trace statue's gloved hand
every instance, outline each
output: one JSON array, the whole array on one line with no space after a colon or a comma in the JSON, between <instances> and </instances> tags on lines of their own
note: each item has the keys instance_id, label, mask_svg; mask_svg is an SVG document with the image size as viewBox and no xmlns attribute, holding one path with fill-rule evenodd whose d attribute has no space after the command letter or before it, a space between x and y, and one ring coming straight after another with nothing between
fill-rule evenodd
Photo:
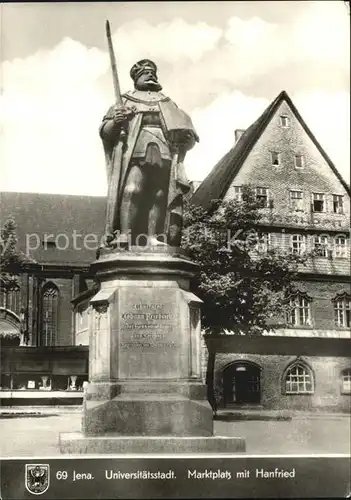
<instances>
[{"instance_id":1,"label":"statue's gloved hand","mask_svg":"<svg viewBox=\"0 0 351 500\"><path fill-rule=\"evenodd\" d=\"M118 106L116 105L113 109L113 119L115 124L120 125L121 125L126 122L130 119L135 115L135 110L136 109L125 106Z\"/></svg>"}]
</instances>

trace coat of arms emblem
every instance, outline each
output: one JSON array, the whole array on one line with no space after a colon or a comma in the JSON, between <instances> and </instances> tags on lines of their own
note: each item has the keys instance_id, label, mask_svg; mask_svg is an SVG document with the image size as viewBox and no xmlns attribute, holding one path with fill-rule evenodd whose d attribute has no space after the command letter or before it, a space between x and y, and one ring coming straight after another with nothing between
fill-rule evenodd
<instances>
[{"instance_id":1,"label":"coat of arms emblem","mask_svg":"<svg viewBox=\"0 0 351 500\"><path fill-rule=\"evenodd\" d=\"M33 494L38 495L42 494L49 488L50 480L49 474L50 470L50 466L47 464L25 464L25 486L28 491Z\"/></svg>"}]
</instances>

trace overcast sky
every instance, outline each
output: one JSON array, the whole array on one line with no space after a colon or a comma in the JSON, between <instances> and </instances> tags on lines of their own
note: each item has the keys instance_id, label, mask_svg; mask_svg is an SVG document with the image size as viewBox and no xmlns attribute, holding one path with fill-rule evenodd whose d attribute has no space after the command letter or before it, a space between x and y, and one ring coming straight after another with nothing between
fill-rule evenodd
<instances>
[{"instance_id":1,"label":"overcast sky","mask_svg":"<svg viewBox=\"0 0 351 500\"><path fill-rule=\"evenodd\" d=\"M105 20L110 19L122 91L133 88L129 75L129 68L140 58L152 58L156 63L163 92L190 114L200 137L200 143L187 155L186 166L189 179L201 181L233 144L235 128L247 128L282 90L286 90L310 128L344 177L349 183L350 144L350 17L344 1L251 1L203 2L32 3L0 5L1 18L0 173L0 190L101 195L106 193L105 162L97 129L103 115L114 99L105 33Z\"/></svg>"}]
</instances>

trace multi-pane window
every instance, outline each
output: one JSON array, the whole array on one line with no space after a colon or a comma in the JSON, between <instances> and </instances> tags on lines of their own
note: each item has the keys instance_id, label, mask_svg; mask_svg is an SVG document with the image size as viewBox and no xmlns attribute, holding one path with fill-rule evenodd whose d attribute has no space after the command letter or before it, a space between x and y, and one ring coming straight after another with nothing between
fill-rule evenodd
<instances>
[{"instance_id":1,"label":"multi-pane window","mask_svg":"<svg viewBox=\"0 0 351 500\"><path fill-rule=\"evenodd\" d=\"M264 253L268 252L269 249L271 244L271 237L270 233L263 233L259 236L258 241L256 247L256 251L261 252L259 253Z\"/></svg>"},{"instance_id":2,"label":"multi-pane window","mask_svg":"<svg viewBox=\"0 0 351 500\"><path fill-rule=\"evenodd\" d=\"M58 290L55 285L49 284L44 287L42 294L42 316L40 341L42 346L54 346L57 338L58 322L58 308L59 294Z\"/></svg>"},{"instance_id":3,"label":"multi-pane window","mask_svg":"<svg viewBox=\"0 0 351 500\"><path fill-rule=\"evenodd\" d=\"M287 322L292 326L311 326L311 308L310 306L311 302L310 298L302 294L297 294L291 298L290 296L289 305L290 307L287 316Z\"/></svg>"},{"instance_id":4,"label":"multi-pane window","mask_svg":"<svg viewBox=\"0 0 351 500\"><path fill-rule=\"evenodd\" d=\"M314 236L314 251L315 255L322 257L328 257L328 236L326 235L316 235L318 236Z\"/></svg>"},{"instance_id":5,"label":"multi-pane window","mask_svg":"<svg viewBox=\"0 0 351 500\"><path fill-rule=\"evenodd\" d=\"M315 212L325 212L326 210L325 194L321 193L313 193L312 198L312 211Z\"/></svg>"},{"instance_id":6,"label":"multi-pane window","mask_svg":"<svg viewBox=\"0 0 351 500\"><path fill-rule=\"evenodd\" d=\"M256 198L261 207L264 208L269 206L269 192L268 188L258 187L256 189Z\"/></svg>"},{"instance_id":7,"label":"multi-pane window","mask_svg":"<svg viewBox=\"0 0 351 500\"><path fill-rule=\"evenodd\" d=\"M346 295L342 297L339 297L333 300L334 306L334 321L336 326L341 327L350 327L351 322L350 321L351 300L351 296Z\"/></svg>"},{"instance_id":8,"label":"multi-pane window","mask_svg":"<svg viewBox=\"0 0 351 500\"><path fill-rule=\"evenodd\" d=\"M5 308L6 308L6 304L7 298L6 290L0 284L0 307Z\"/></svg>"},{"instance_id":9,"label":"multi-pane window","mask_svg":"<svg viewBox=\"0 0 351 500\"><path fill-rule=\"evenodd\" d=\"M301 255L305 252L306 248L306 243L305 236L300 234L293 234L295 235L291 235L290 245L290 249L291 253L297 255Z\"/></svg>"},{"instance_id":10,"label":"multi-pane window","mask_svg":"<svg viewBox=\"0 0 351 500\"><path fill-rule=\"evenodd\" d=\"M295 168L303 168L304 166L304 156L301 154L295 154L294 158L295 164Z\"/></svg>"},{"instance_id":11,"label":"multi-pane window","mask_svg":"<svg viewBox=\"0 0 351 500\"><path fill-rule=\"evenodd\" d=\"M271 164L274 166L279 166L280 164L280 154L278 152L272 151L271 152Z\"/></svg>"},{"instance_id":12,"label":"multi-pane window","mask_svg":"<svg viewBox=\"0 0 351 500\"><path fill-rule=\"evenodd\" d=\"M341 195L333 195L333 212L336 213L342 214L343 212L343 196Z\"/></svg>"},{"instance_id":13,"label":"multi-pane window","mask_svg":"<svg viewBox=\"0 0 351 500\"><path fill-rule=\"evenodd\" d=\"M242 188L242 186L233 186L233 199L234 199L238 201L242 201L243 197Z\"/></svg>"},{"instance_id":14,"label":"multi-pane window","mask_svg":"<svg viewBox=\"0 0 351 500\"><path fill-rule=\"evenodd\" d=\"M339 235L335 237L334 253L336 258L337 257L343 258L347 257L347 238L343 235Z\"/></svg>"},{"instance_id":15,"label":"multi-pane window","mask_svg":"<svg viewBox=\"0 0 351 500\"><path fill-rule=\"evenodd\" d=\"M280 122L282 127L285 128L289 127L289 117L287 116L284 115L280 116Z\"/></svg>"},{"instance_id":16,"label":"multi-pane window","mask_svg":"<svg viewBox=\"0 0 351 500\"><path fill-rule=\"evenodd\" d=\"M291 190L290 193L290 208L297 211L299 210L303 210L303 192L301 191L295 190Z\"/></svg>"},{"instance_id":17,"label":"multi-pane window","mask_svg":"<svg viewBox=\"0 0 351 500\"><path fill-rule=\"evenodd\" d=\"M351 394L351 370L350 368L342 371L341 376L341 392L344 394Z\"/></svg>"},{"instance_id":18,"label":"multi-pane window","mask_svg":"<svg viewBox=\"0 0 351 500\"><path fill-rule=\"evenodd\" d=\"M0 283L0 306L13 312L18 315L20 314L21 303L20 302L20 289L18 285L14 284L9 286L5 286Z\"/></svg>"},{"instance_id":19,"label":"multi-pane window","mask_svg":"<svg viewBox=\"0 0 351 500\"><path fill-rule=\"evenodd\" d=\"M314 383L313 374L311 370L305 365L301 363L297 363L288 369L285 375L284 386L285 384L285 394L312 394L314 391Z\"/></svg>"}]
</instances>

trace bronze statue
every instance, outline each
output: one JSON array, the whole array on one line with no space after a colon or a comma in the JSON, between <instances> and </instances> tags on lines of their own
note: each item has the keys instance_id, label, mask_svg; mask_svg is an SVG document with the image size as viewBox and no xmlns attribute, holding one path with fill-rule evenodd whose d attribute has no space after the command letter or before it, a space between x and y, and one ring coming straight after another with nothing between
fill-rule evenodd
<instances>
[{"instance_id":1,"label":"bronze statue","mask_svg":"<svg viewBox=\"0 0 351 500\"><path fill-rule=\"evenodd\" d=\"M161 245L180 246L183 211L183 197L189 190L183 163L187 151L193 147L198 138L189 116L179 109L173 101L160 92L162 88L158 81L156 63L145 58L132 66L130 75L134 82L135 89L120 96L117 73L114 78L117 103L109 109L103 119L100 132L104 147L106 158L108 181L108 193L106 227L106 240L108 245L118 244L119 239L129 238L132 245ZM114 67L114 54L111 59Z\"/></svg>"}]
</instances>

